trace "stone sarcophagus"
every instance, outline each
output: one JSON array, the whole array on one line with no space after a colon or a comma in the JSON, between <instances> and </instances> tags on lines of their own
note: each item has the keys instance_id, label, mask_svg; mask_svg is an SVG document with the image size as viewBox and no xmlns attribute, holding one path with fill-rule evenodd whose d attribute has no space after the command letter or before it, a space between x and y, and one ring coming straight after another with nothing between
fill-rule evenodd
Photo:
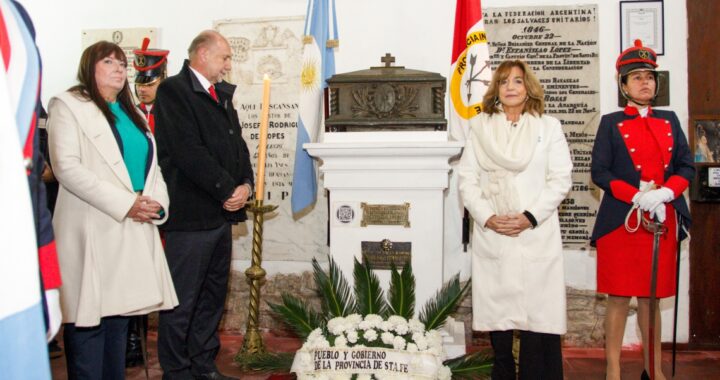
<instances>
[{"instance_id":1,"label":"stone sarcophagus","mask_svg":"<svg viewBox=\"0 0 720 380\"><path fill-rule=\"evenodd\" d=\"M395 59L387 53L381 60L385 65L364 70L334 75L328 80L329 92L329 115L325 122L325 132L417 131L445 131L447 127L444 110L446 82L444 77L436 73L407 69L401 66L391 66Z\"/></svg>"}]
</instances>

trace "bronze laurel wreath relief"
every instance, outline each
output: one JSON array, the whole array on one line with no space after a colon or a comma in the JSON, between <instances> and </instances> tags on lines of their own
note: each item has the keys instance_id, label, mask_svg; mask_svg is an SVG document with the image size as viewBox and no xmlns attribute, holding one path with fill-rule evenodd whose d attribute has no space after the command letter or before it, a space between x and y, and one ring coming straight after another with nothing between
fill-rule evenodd
<instances>
[{"instance_id":1,"label":"bronze laurel wreath relief","mask_svg":"<svg viewBox=\"0 0 720 380\"><path fill-rule=\"evenodd\" d=\"M380 119L394 117L415 117L414 112L419 108L415 101L418 91L415 87L401 86L390 84L381 84L374 88L368 86L364 86L352 92L354 103L351 108L353 112L353 117L374 117Z\"/></svg>"}]
</instances>

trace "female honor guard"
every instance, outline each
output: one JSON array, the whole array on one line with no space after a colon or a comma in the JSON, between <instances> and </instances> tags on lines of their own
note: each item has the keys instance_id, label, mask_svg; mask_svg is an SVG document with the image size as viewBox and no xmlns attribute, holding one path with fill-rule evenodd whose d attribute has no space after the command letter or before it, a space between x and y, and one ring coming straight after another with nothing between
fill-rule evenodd
<instances>
[{"instance_id":1,"label":"female honor guard","mask_svg":"<svg viewBox=\"0 0 720 380\"><path fill-rule=\"evenodd\" d=\"M620 354L630 300L633 296L638 297L638 319L644 348L645 370L642 378L647 378L650 371L648 351L649 336L651 266L653 250L653 233L641 227L642 219L650 220L654 218L668 228L659 241L656 298L675 296L675 277L677 241L685 238L690 222L689 209L682 194L695 173L687 141L675 112L651 109L650 105L657 95L658 83L656 53L636 40L635 45L622 52L616 63L618 86L628 102L625 110L603 115L592 153L591 178L604 192L590 243L597 247L597 292L609 294L605 323L606 341L607 379L620 380ZM660 314L655 312L654 325L654 379L665 379L660 368Z\"/></svg>"}]
</instances>

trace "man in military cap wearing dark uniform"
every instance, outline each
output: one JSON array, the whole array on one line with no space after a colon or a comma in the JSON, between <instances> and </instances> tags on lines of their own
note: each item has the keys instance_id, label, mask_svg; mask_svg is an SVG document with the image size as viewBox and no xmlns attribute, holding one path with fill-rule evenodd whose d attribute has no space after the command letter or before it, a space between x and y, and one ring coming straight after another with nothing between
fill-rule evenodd
<instances>
[{"instance_id":1,"label":"man in military cap wearing dark uniform","mask_svg":"<svg viewBox=\"0 0 720 380\"><path fill-rule=\"evenodd\" d=\"M168 50L152 49L147 49L150 41L149 38L145 38L141 49L137 49L133 51L135 56L134 67L136 71L135 84L135 91L140 103L138 106L146 117L151 131L154 133L154 117L151 111L155 101L157 89L161 81L167 77L167 62Z\"/></svg>"},{"instance_id":2,"label":"man in military cap wearing dark uniform","mask_svg":"<svg viewBox=\"0 0 720 380\"><path fill-rule=\"evenodd\" d=\"M136 71L135 82L135 92L140 103L137 105L147 120L150 129L154 134L154 118L152 111L156 96L157 89L161 81L167 77L167 62L168 50L148 49L150 38L144 38L141 49L135 49L133 52L135 56L133 64ZM126 367L132 367L144 364L145 358L144 341L146 343L148 319L146 315L133 317L130 319L126 352Z\"/></svg>"}]
</instances>

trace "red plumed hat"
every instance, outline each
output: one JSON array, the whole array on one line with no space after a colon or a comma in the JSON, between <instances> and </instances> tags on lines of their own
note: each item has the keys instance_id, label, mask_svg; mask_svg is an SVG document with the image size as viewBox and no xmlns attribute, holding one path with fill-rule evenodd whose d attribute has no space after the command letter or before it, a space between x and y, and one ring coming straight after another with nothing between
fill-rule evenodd
<instances>
[{"instance_id":1,"label":"red plumed hat","mask_svg":"<svg viewBox=\"0 0 720 380\"><path fill-rule=\"evenodd\" d=\"M658 67L657 61L657 54L650 48L642 46L641 40L636 39L633 46L623 51L618 58L616 62L616 70L620 76L625 76L631 72L640 70L645 71L655 71L655 68Z\"/></svg>"},{"instance_id":2,"label":"red plumed hat","mask_svg":"<svg viewBox=\"0 0 720 380\"><path fill-rule=\"evenodd\" d=\"M145 37L141 49L137 49L133 50L135 57L133 64L136 71L135 84L146 84L154 82L158 79L166 77L167 73L167 57L169 53L169 50L154 49L148 49L150 39Z\"/></svg>"}]
</instances>

